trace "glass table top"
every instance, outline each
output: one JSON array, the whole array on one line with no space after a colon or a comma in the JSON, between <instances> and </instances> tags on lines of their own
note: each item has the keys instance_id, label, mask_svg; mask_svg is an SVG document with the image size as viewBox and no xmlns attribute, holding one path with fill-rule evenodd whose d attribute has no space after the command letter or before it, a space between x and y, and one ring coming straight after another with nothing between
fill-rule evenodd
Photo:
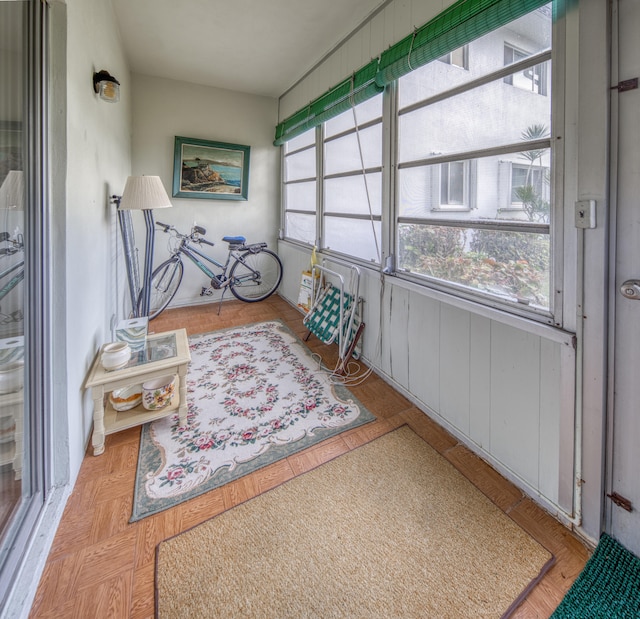
<instances>
[{"instance_id":1,"label":"glass table top","mask_svg":"<svg viewBox=\"0 0 640 619\"><path fill-rule=\"evenodd\" d=\"M129 361L123 368L131 368L177 356L177 347L175 333L170 334L157 337L149 338L144 342L144 347L139 350L133 350Z\"/></svg>"}]
</instances>

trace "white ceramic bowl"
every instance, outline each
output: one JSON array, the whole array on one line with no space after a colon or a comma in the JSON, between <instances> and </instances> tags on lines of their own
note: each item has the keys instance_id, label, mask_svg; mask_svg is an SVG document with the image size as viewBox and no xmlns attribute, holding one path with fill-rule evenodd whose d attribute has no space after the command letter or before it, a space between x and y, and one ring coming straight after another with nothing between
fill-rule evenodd
<instances>
[{"instance_id":1,"label":"white ceramic bowl","mask_svg":"<svg viewBox=\"0 0 640 619\"><path fill-rule=\"evenodd\" d=\"M105 345L101 357L101 363L106 370L113 370L121 368L125 366L131 357L131 350L127 342L114 342Z\"/></svg>"},{"instance_id":2,"label":"white ceramic bowl","mask_svg":"<svg viewBox=\"0 0 640 619\"><path fill-rule=\"evenodd\" d=\"M142 401L142 385L139 384L135 385L131 385L121 389L115 390L109 394L109 400L114 410L121 412L129 410L140 404Z\"/></svg>"},{"instance_id":3,"label":"white ceramic bowl","mask_svg":"<svg viewBox=\"0 0 640 619\"><path fill-rule=\"evenodd\" d=\"M21 360L0 366L0 394L4 394L14 392L19 390L23 387L24 379L24 361Z\"/></svg>"},{"instance_id":4,"label":"white ceramic bowl","mask_svg":"<svg viewBox=\"0 0 640 619\"><path fill-rule=\"evenodd\" d=\"M175 375L169 375L153 379L142 384L143 389L142 402L145 409L150 410L157 410L163 408L169 404L175 392Z\"/></svg>"}]
</instances>

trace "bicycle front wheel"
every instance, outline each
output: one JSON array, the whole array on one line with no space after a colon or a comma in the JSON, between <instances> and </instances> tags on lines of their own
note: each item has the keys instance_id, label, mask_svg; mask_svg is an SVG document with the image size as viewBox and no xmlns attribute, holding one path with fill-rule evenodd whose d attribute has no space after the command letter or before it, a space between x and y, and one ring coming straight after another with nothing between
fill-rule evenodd
<instances>
[{"instance_id":1,"label":"bicycle front wheel","mask_svg":"<svg viewBox=\"0 0 640 619\"><path fill-rule=\"evenodd\" d=\"M279 257L270 250L264 249L257 252L248 251L239 256L231 268L229 277L230 281L229 287L233 295L238 299L245 302L257 302L265 299L275 292L279 285L282 278L283 267Z\"/></svg>"},{"instance_id":2,"label":"bicycle front wheel","mask_svg":"<svg viewBox=\"0 0 640 619\"><path fill-rule=\"evenodd\" d=\"M151 320L158 316L169 304L175 295L180 285L183 275L184 268L180 259L169 259L163 263L153 272L150 284L150 297L148 318ZM142 298L145 291L143 289L140 295L138 306L140 310L142 303Z\"/></svg>"}]
</instances>

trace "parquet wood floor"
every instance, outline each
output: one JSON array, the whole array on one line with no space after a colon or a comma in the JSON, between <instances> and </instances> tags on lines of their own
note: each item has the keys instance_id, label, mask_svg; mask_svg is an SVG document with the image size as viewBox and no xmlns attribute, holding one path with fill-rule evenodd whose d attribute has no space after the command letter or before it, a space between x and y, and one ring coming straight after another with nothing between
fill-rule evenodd
<instances>
[{"instance_id":1,"label":"parquet wood floor","mask_svg":"<svg viewBox=\"0 0 640 619\"><path fill-rule=\"evenodd\" d=\"M519 619L548 618L587 561L589 552L574 535L522 494L519 490L440 427L376 375L370 375L362 385L352 388L353 393L378 417L376 421L337 436L220 488L154 516L129 524L139 443L140 429L136 428L108 436L105 453L97 458L88 450L55 538L30 614L31 618L151 619L154 615L154 557L157 544L291 478L361 445L406 423L455 466L506 513L556 556L556 563L517 609L514 616ZM169 310L151 323L151 329L157 332L183 327L191 334L281 317L300 338L306 334L300 313L278 296L260 303L246 304L235 301L225 303L219 316L216 305ZM335 352L312 337L308 344L313 351L321 352L328 365Z\"/></svg>"}]
</instances>

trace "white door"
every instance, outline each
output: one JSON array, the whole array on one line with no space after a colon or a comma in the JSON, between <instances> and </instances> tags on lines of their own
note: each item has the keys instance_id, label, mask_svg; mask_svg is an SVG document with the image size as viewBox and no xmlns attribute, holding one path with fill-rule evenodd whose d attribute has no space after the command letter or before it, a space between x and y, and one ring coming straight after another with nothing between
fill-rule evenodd
<instances>
[{"instance_id":1,"label":"white door","mask_svg":"<svg viewBox=\"0 0 640 619\"><path fill-rule=\"evenodd\" d=\"M636 554L640 556L640 88L620 92L612 91L612 159L614 163L611 180L614 193L616 210L615 233L615 279L616 291L612 295L614 336L612 393L610 398L613 408L609 426L610 432L609 453L610 472L608 494L614 496L606 499L606 523L608 532ZM616 40L615 29L618 29L618 60L614 49L613 61L618 65L612 71L616 82L629 80L640 76L640 0L619 0L613 14L614 44ZM629 298L625 295L637 294L637 298Z\"/></svg>"}]
</instances>

